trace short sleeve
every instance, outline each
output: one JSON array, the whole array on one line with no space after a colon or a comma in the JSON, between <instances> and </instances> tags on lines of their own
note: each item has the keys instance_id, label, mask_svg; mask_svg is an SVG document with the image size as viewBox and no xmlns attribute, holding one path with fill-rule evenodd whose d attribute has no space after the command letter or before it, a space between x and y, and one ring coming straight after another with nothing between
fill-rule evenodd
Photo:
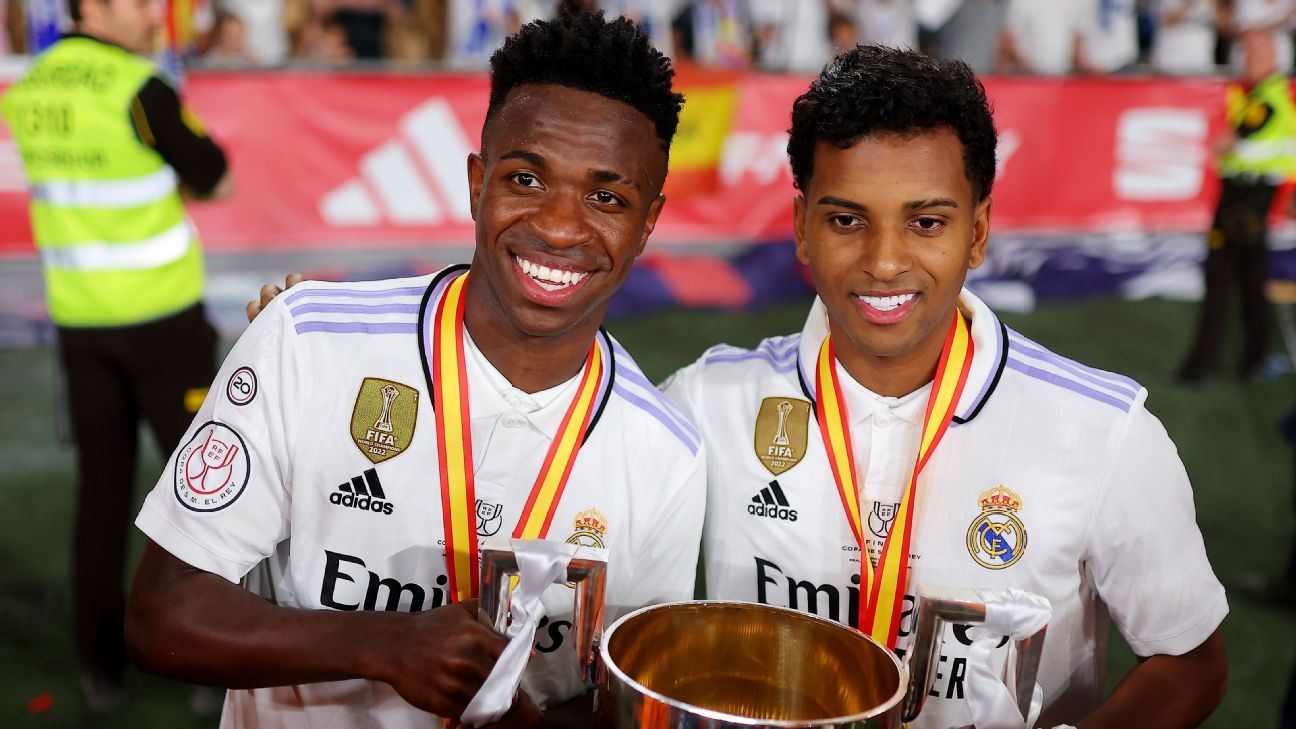
<instances>
[{"instance_id":1,"label":"short sleeve","mask_svg":"<svg viewBox=\"0 0 1296 729\"><path fill-rule=\"evenodd\" d=\"M682 410L701 432L703 428L702 418L704 410L701 398L701 390L706 354L692 364L677 371L661 383L659 387L669 400Z\"/></svg>"},{"instance_id":2,"label":"short sleeve","mask_svg":"<svg viewBox=\"0 0 1296 729\"><path fill-rule=\"evenodd\" d=\"M277 547L288 535L292 484L291 449L297 419L294 412L305 399L302 389L309 380L294 346L296 335L284 304L276 298L247 329L227 357L200 410L145 502L135 524L153 541L184 562L236 582Z\"/></svg>"},{"instance_id":3,"label":"short sleeve","mask_svg":"<svg viewBox=\"0 0 1296 729\"><path fill-rule=\"evenodd\" d=\"M1107 606L1119 630L1137 655L1181 655L1201 645L1218 627L1228 611L1225 593L1209 562L1196 521L1192 489L1176 449L1160 422L1139 403L1128 417L1124 432L1119 438L1086 536L1083 559L1087 577Z\"/></svg>"}]
</instances>

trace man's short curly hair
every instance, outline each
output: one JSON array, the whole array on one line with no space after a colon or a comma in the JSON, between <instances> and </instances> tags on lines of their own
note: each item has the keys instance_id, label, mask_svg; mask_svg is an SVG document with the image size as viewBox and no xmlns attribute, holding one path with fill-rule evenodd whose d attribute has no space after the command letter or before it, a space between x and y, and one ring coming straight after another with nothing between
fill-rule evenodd
<instances>
[{"instance_id":1,"label":"man's short curly hair","mask_svg":"<svg viewBox=\"0 0 1296 729\"><path fill-rule=\"evenodd\" d=\"M967 64L960 61L935 59L916 52L862 44L835 57L805 93L795 101L787 150L796 187L804 193L813 175L815 146L822 141L844 149L869 136L882 133L908 135L944 127L953 130L962 144L965 172L978 202L990 194L995 174L996 131L984 87Z\"/></svg>"},{"instance_id":2,"label":"man's short curly hair","mask_svg":"<svg viewBox=\"0 0 1296 729\"><path fill-rule=\"evenodd\" d=\"M621 17L607 21L602 11L567 13L552 20L531 22L507 40L490 58L490 100L486 118L488 122L498 113L510 91L520 86L535 84L554 84L590 92L628 104L650 119L664 148L668 150L677 128L683 96L672 91L674 72L671 62L654 47L647 36L628 19Z\"/></svg>"}]
</instances>

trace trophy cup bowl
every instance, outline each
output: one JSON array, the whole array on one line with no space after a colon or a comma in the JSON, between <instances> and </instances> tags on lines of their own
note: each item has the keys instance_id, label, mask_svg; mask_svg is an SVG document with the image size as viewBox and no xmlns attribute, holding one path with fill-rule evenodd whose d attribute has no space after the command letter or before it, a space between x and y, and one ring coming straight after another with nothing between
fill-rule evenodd
<instances>
[{"instance_id":1,"label":"trophy cup bowl","mask_svg":"<svg viewBox=\"0 0 1296 729\"><path fill-rule=\"evenodd\" d=\"M625 615L608 628L601 642L597 706L603 724L619 729L749 729L753 727L788 727L854 729L900 727L901 703L908 685L905 672L896 656L864 634L830 620L784 608L739 602L705 601L654 605Z\"/></svg>"}]
</instances>

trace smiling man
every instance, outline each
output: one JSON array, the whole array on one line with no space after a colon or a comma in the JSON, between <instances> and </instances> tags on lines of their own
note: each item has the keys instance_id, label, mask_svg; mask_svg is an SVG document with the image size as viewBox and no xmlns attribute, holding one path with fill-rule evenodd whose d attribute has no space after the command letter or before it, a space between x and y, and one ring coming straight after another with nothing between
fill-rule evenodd
<instances>
[{"instance_id":1,"label":"smiling man","mask_svg":"<svg viewBox=\"0 0 1296 729\"><path fill-rule=\"evenodd\" d=\"M222 727L380 726L433 728L459 716L491 669L505 641L475 620L478 541L501 534L597 545L609 549L608 620L642 605L691 597L703 509L704 462L696 429L653 388L626 352L599 327L609 298L623 281L655 225L681 98L672 91L670 65L628 21L583 14L527 26L492 57L491 95L480 152L467 160L477 241L472 264L420 278L359 283L304 283L266 308L235 346L192 426L136 521L149 538L130 599L127 633L136 661L149 670L230 688ZM535 708L558 706L582 691L570 637L571 589L556 585L545 594L546 610L522 693L504 723L533 726L547 720Z\"/></svg>"},{"instance_id":2,"label":"smiling man","mask_svg":"<svg viewBox=\"0 0 1296 729\"><path fill-rule=\"evenodd\" d=\"M866 45L835 58L794 106L788 150L796 186L795 231L798 257L809 266L819 296L800 334L767 339L752 351L718 345L666 383L666 391L692 415L710 454L704 544L708 598L756 601L808 611L858 627L901 653L912 643L914 596L920 588L1019 588L1047 597L1053 607L1039 680L1044 693L1040 726L1180 727L1197 725L1220 703L1227 665L1218 628L1227 611L1225 596L1208 563L1195 519L1190 485L1171 440L1144 405L1148 392L1127 378L1067 360L1005 327L985 304L963 288L967 273L983 262L990 231L996 136L984 90L965 64ZM966 625L946 632L933 689L916 727L944 729L972 724L964 693L969 637ZM1106 701L1102 700L1109 615L1141 660Z\"/></svg>"}]
</instances>

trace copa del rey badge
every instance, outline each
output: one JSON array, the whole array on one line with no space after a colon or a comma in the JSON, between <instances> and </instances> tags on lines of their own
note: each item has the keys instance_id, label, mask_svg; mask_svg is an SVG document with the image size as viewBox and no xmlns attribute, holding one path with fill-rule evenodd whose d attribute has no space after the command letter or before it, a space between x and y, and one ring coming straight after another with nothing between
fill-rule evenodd
<instances>
[{"instance_id":1,"label":"copa del rey badge","mask_svg":"<svg viewBox=\"0 0 1296 729\"><path fill-rule=\"evenodd\" d=\"M357 395L350 427L353 440L360 452L375 465L395 457L408 448L414 434L418 409L419 392L410 386L380 378L364 378Z\"/></svg>"},{"instance_id":2,"label":"copa del rey badge","mask_svg":"<svg viewBox=\"0 0 1296 729\"><path fill-rule=\"evenodd\" d=\"M763 399L756 420L754 438L755 453L764 466L775 476L780 475L799 463L806 454L810 408L810 402L794 398L777 397Z\"/></svg>"},{"instance_id":3,"label":"copa del rey badge","mask_svg":"<svg viewBox=\"0 0 1296 729\"><path fill-rule=\"evenodd\" d=\"M198 512L213 512L226 508L237 500L247 486L250 470L249 454L243 438L229 426L210 420L199 428L180 450L174 464L175 493L179 502L188 509Z\"/></svg>"}]
</instances>

